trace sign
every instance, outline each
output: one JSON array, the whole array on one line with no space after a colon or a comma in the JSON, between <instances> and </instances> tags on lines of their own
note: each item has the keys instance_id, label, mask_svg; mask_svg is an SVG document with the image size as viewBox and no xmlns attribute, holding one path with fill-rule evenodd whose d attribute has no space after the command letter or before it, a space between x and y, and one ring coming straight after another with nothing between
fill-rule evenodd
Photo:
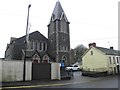
<instances>
[{"instance_id":1,"label":"sign","mask_svg":"<svg viewBox=\"0 0 120 90\"><path fill-rule=\"evenodd\" d=\"M65 65L62 61L61 63L61 67L65 67Z\"/></svg>"}]
</instances>

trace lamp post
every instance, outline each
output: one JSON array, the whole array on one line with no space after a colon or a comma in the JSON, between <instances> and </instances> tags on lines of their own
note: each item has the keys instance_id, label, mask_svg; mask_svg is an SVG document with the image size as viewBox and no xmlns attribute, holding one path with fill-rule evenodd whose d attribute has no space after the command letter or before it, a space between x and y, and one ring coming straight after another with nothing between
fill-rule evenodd
<instances>
[{"instance_id":1,"label":"lamp post","mask_svg":"<svg viewBox=\"0 0 120 90\"><path fill-rule=\"evenodd\" d=\"M25 81L26 71L26 53L27 45L28 41L27 43L28 39L27 41L28 37L27 39L28 32L28 28L29 20L29 12L31 5L31 4L28 5L28 9L27 22L26 29L26 33L25 46L25 53L24 57L23 70L23 81Z\"/></svg>"}]
</instances>

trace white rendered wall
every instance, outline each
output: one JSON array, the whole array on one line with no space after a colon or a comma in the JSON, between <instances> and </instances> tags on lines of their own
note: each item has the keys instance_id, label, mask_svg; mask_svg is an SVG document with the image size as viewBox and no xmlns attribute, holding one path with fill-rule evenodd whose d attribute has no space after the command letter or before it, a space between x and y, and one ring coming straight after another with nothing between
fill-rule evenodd
<instances>
[{"instance_id":1,"label":"white rendered wall","mask_svg":"<svg viewBox=\"0 0 120 90\"><path fill-rule=\"evenodd\" d=\"M4 82L17 81L22 81L23 79L23 61L15 60L2 60L2 74L0 74L1 78L2 76L2 81L0 78L0 82ZM30 61L26 61L26 80L31 80L31 69L32 63Z\"/></svg>"},{"instance_id":2,"label":"white rendered wall","mask_svg":"<svg viewBox=\"0 0 120 90\"><path fill-rule=\"evenodd\" d=\"M60 80L61 76L60 78L60 64L58 63L51 63L51 80Z\"/></svg>"}]
</instances>

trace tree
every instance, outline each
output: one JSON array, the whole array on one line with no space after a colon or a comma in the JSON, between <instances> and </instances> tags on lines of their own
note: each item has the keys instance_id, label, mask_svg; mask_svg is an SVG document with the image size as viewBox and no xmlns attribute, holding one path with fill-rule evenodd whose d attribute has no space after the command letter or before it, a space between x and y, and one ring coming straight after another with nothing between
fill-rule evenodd
<instances>
[{"instance_id":1,"label":"tree","mask_svg":"<svg viewBox=\"0 0 120 90\"><path fill-rule=\"evenodd\" d=\"M82 57L81 57L86 51L87 49L88 48L81 44L77 46L73 49L71 49L71 64L73 64L73 63L82 61Z\"/></svg>"}]
</instances>

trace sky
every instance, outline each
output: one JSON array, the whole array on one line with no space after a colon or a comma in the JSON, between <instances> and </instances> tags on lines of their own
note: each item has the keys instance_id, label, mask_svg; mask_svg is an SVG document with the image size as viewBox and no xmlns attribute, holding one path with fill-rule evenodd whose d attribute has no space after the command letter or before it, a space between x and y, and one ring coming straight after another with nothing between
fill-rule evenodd
<instances>
[{"instance_id":1,"label":"sky","mask_svg":"<svg viewBox=\"0 0 120 90\"><path fill-rule=\"evenodd\" d=\"M97 46L108 48L113 45L114 49L118 49L118 1L120 0L59 0L68 19L70 23L70 42L71 48L75 48L77 45L82 44L87 47L89 43L95 42ZM31 4L29 20L31 26L30 31L30 33L35 31L37 30L45 36L47 37L48 35L48 30L47 26L50 20L55 4L57 0L0 0L0 58L3 58L6 49L7 43L11 42L10 41L10 37L14 37L18 38L25 35L26 31L27 17L27 13L28 5Z\"/></svg>"}]
</instances>

